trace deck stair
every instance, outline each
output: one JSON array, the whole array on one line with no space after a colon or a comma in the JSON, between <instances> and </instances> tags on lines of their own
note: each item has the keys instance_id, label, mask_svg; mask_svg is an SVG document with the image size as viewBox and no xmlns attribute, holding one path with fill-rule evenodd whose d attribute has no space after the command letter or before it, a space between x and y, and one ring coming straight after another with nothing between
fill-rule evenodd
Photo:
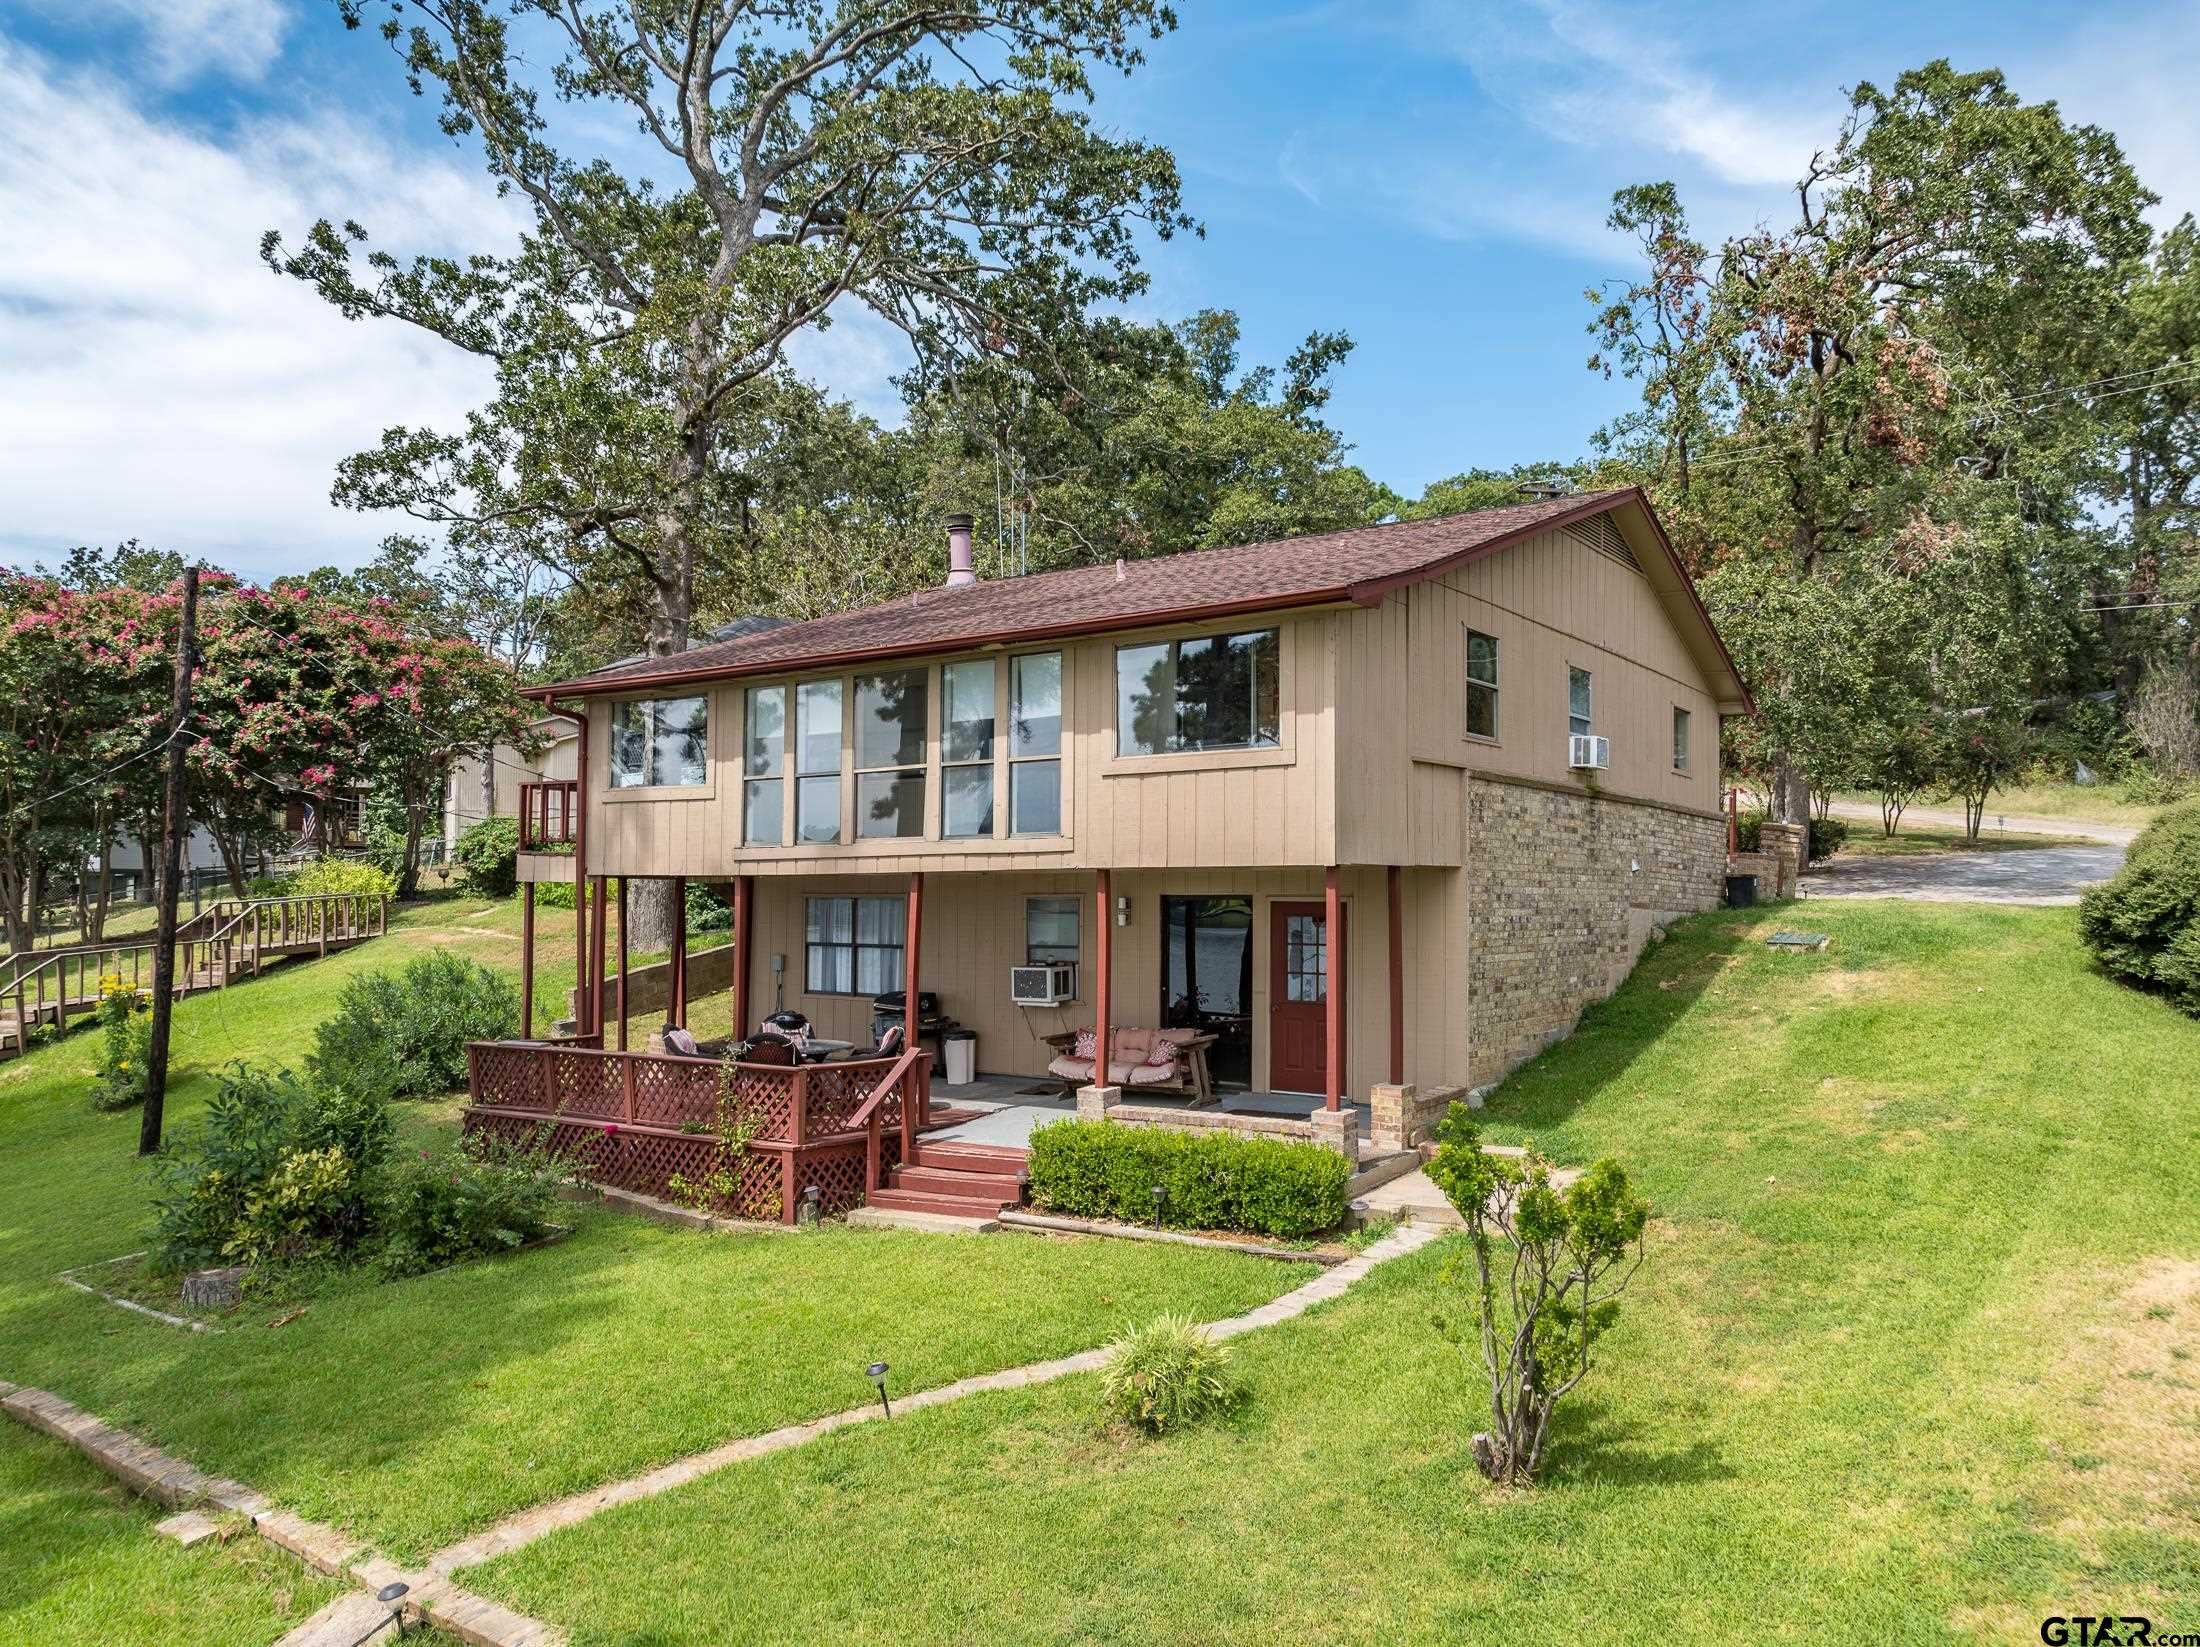
<instances>
[{"instance_id":1,"label":"deck stair","mask_svg":"<svg viewBox=\"0 0 2200 1647\"><path fill-rule=\"evenodd\" d=\"M991 1219L1005 1208L1023 1205L1027 1198L1026 1152L1020 1148L966 1144L948 1140L920 1140L913 1146L911 1160L893 1169L890 1184L870 1194L867 1204L873 1208L953 1217Z\"/></svg>"},{"instance_id":2,"label":"deck stair","mask_svg":"<svg viewBox=\"0 0 2200 1647\"><path fill-rule=\"evenodd\" d=\"M386 932L387 900L377 895L344 893L218 901L177 928L175 992L178 999L257 975L270 961L288 957L320 956L350 948ZM26 1026L65 1028L70 1018L98 1010L103 979L117 978L130 990L150 988L157 944L149 937L64 948L20 951L0 957L0 1057L19 1056L26 1050Z\"/></svg>"}]
</instances>

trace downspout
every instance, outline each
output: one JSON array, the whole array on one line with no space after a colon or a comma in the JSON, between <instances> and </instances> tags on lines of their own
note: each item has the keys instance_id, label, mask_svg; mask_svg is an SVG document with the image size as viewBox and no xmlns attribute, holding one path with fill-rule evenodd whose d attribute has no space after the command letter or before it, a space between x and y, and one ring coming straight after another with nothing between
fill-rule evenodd
<instances>
[{"instance_id":1,"label":"downspout","mask_svg":"<svg viewBox=\"0 0 2200 1647\"><path fill-rule=\"evenodd\" d=\"M591 1011L592 993L588 986L587 827L589 812L589 724L586 712L563 709L547 696L542 701L547 712L573 723L578 729L576 764L576 791L574 829L574 888L576 960L576 1030L582 1038L595 1031Z\"/></svg>"}]
</instances>

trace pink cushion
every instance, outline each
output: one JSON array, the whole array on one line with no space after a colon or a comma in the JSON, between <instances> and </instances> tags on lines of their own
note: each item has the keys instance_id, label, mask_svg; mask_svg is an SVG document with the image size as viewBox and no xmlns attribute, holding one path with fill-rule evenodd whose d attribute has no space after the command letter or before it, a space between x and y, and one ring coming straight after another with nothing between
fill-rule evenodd
<instances>
[{"instance_id":1,"label":"pink cushion","mask_svg":"<svg viewBox=\"0 0 2200 1647\"><path fill-rule=\"evenodd\" d=\"M1154 1032L1150 1028L1118 1027L1113 1030L1111 1051L1111 1062L1121 1062L1135 1065L1146 1062L1151 1050Z\"/></svg>"},{"instance_id":2,"label":"pink cushion","mask_svg":"<svg viewBox=\"0 0 2200 1647\"><path fill-rule=\"evenodd\" d=\"M1173 1069L1178 1058L1179 1048L1175 1042L1158 1032L1145 1062L1147 1066L1163 1069Z\"/></svg>"},{"instance_id":3,"label":"pink cushion","mask_svg":"<svg viewBox=\"0 0 2200 1647\"><path fill-rule=\"evenodd\" d=\"M1174 1064L1172 1059L1167 1065L1146 1064L1130 1068L1122 1083L1130 1086L1165 1085L1173 1083L1175 1077Z\"/></svg>"},{"instance_id":4,"label":"pink cushion","mask_svg":"<svg viewBox=\"0 0 2200 1647\"><path fill-rule=\"evenodd\" d=\"M1057 1057L1051 1061L1047 1067L1050 1074L1066 1080L1088 1081L1094 1071L1094 1061L1090 1059L1078 1059L1067 1057Z\"/></svg>"},{"instance_id":5,"label":"pink cushion","mask_svg":"<svg viewBox=\"0 0 2200 1647\"><path fill-rule=\"evenodd\" d=\"M1085 1028L1077 1031L1074 1044L1070 1056L1089 1063L1097 1059L1097 1028Z\"/></svg>"}]
</instances>

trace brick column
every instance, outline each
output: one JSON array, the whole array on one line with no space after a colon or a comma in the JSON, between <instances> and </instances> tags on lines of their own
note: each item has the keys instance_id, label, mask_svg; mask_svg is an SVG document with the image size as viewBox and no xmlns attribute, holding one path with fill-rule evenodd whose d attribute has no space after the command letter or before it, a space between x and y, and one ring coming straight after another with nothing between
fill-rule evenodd
<instances>
[{"instance_id":1,"label":"brick column","mask_svg":"<svg viewBox=\"0 0 2200 1647\"><path fill-rule=\"evenodd\" d=\"M1402 1083L1381 1083L1371 1088L1369 1147L1377 1154L1398 1153L1413 1147L1414 1111L1418 1094L1416 1085Z\"/></svg>"},{"instance_id":2,"label":"brick column","mask_svg":"<svg viewBox=\"0 0 2200 1647\"><path fill-rule=\"evenodd\" d=\"M1076 1113L1079 1120L1103 1120L1107 1118L1107 1112L1121 1102L1122 1088L1111 1085L1088 1085L1078 1089L1076 1095Z\"/></svg>"},{"instance_id":3,"label":"brick column","mask_svg":"<svg viewBox=\"0 0 2200 1647\"><path fill-rule=\"evenodd\" d=\"M1355 1105L1336 1108L1317 1108L1310 1114L1315 1142L1344 1156L1348 1163L1356 1165L1359 1158L1359 1110Z\"/></svg>"},{"instance_id":4,"label":"brick column","mask_svg":"<svg viewBox=\"0 0 2200 1647\"><path fill-rule=\"evenodd\" d=\"M1799 824L1780 823L1767 820L1760 827L1760 842L1763 852L1774 859L1776 867L1774 895L1783 899L1796 897L1807 843L1807 827Z\"/></svg>"}]
</instances>

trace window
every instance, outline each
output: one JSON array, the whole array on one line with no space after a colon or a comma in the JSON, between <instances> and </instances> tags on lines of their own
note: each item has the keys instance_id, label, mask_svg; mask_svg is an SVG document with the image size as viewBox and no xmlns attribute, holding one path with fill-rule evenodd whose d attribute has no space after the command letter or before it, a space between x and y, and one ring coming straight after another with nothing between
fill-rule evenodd
<instances>
[{"instance_id":1,"label":"window","mask_svg":"<svg viewBox=\"0 0 2200 1647\"><path fill-rule=\"evenodd\" d=\"M1117 655L1117 752L1123 756L1276 746L1279 742L1279 631L1270 629L1118 648Z\"/></svg>"},{"instance_id":2,"label":"window","mask_svg":"<svg viewBox=\"0 0 2200 1647\"><path fill-rule=\"evenodd\" d=\"M1572 666L1569 670L1569 729L1571 734L1578 736L1590 735L1592 731L1592 679L1591 672Z\"/></svg>"},{"instance_id":3,"label":"window","mask_svg":"<svg viewBox=\"0 0 2200 1647\"><path fill-rule=\"evenodd\" d=\"M906 906L900 898L811 897L807 899L805 988L807 992L869 996L903 987Z\"/></svg>"},{"instance_id":4,"label":"window","mask_svg":"<svg viewBox=\"0 0 2200 1647\"><path fill-rule=\"evenodd\" d=\"M1081 900L1075 896L1063 897L1034 897L1026 899L1026 941L1027 961L1033 963L1078 963L1081 959Z\"/></svg>"},{"instance_id":5,"label":"window","mask_svg":"<svg viewBox=\"0 0 2200 1647\"><path fill-rule=\"evenodd\" d=\"M797 687L796 840L804 844L835 844L841 840L840 815L843 687L839 680L805 682Z\"/></svg>"},{"instance_id":6,"label":"window","mask_svg":"<svg viewBox=\"0 0 2200 1647\"><path fill-rule=\"evenodd\" d=\"M856 834L860 838L923 836L924 818L928 691L928 672L921 668L855 679Z\"/></svg>"},{"instance_id":7,"label":"window","mask_svg":"<svg viewBox=\"0 0 2200 1647\"><path fill-rule=\"evenodd\" d=\"M1061 831L1061 655L1055 652L1017 656L1010 661L1010 833L1014 835L1059 835Z\"/></svg>"},{"instance_id":8,"label":"window","mask_svg":"<svg viewBox=\"0 0 2200 1647\"><path fill-rule=\"evenodd\" d=\"M743 840L750 845L780 845L784 839L783 818L784 768L786 721L786 688L782 687L752 688L746 693L746 730L744 744Z\"/></svg>"},{"instance_id":9,"label":"window","mask_svg":"<svg viewBox=\"0 0 2200 1647\"><path fill-rule=\"evenodd\" d=\"M1690 762L1690 712L1676 705L1673 709L1673 766L1676 771L1688 771Z\"/></svg>"},{"instance_id":10,"label":"window","mask_svg":"<svg viewBox=\"0 0 2200 1647\"><path fill-rule=\"evenodd\" d=\"M1286 946L1284 976L1286 1000L1295 1003L1318 1003L1327 1001L1327 966L1326 919L1320 916L1291 915L1286 918Z\"/></svg>"},{"instance_id":11,"label":"window","mask_svg":"<svg viewBox=\"0 0 2200 1647\"><path fill-rule=\"evenodd\" d=\"M990 658L944 666L942 670L942 709L941 750L943 805L942 834L949 838L987 837L994 833L993 807L995 742L996 663Z\"/></svg>"},{"instance_id":12,"label":"window","mask_svg":"<svg viewBox=\"0 0 2200 1647\"><path fill-rule=\"evenodd\" d=\"M698 697L664 700L623 701L614 704L611 723L612 788L702 786L708 782L708 698Z\"/></svg>"},{"instance_id":13,"label":"window","mask_svg":"<svg viewBox=\"0 0 2200 1647\"><path fill-rule=\"evenodd\" d=\"M1466 732L1470 736L1495 740L1499 736L1498 703L1498 643L1495 637L1470 629L1466 633Z\"/></svg>"}]
</instances>

